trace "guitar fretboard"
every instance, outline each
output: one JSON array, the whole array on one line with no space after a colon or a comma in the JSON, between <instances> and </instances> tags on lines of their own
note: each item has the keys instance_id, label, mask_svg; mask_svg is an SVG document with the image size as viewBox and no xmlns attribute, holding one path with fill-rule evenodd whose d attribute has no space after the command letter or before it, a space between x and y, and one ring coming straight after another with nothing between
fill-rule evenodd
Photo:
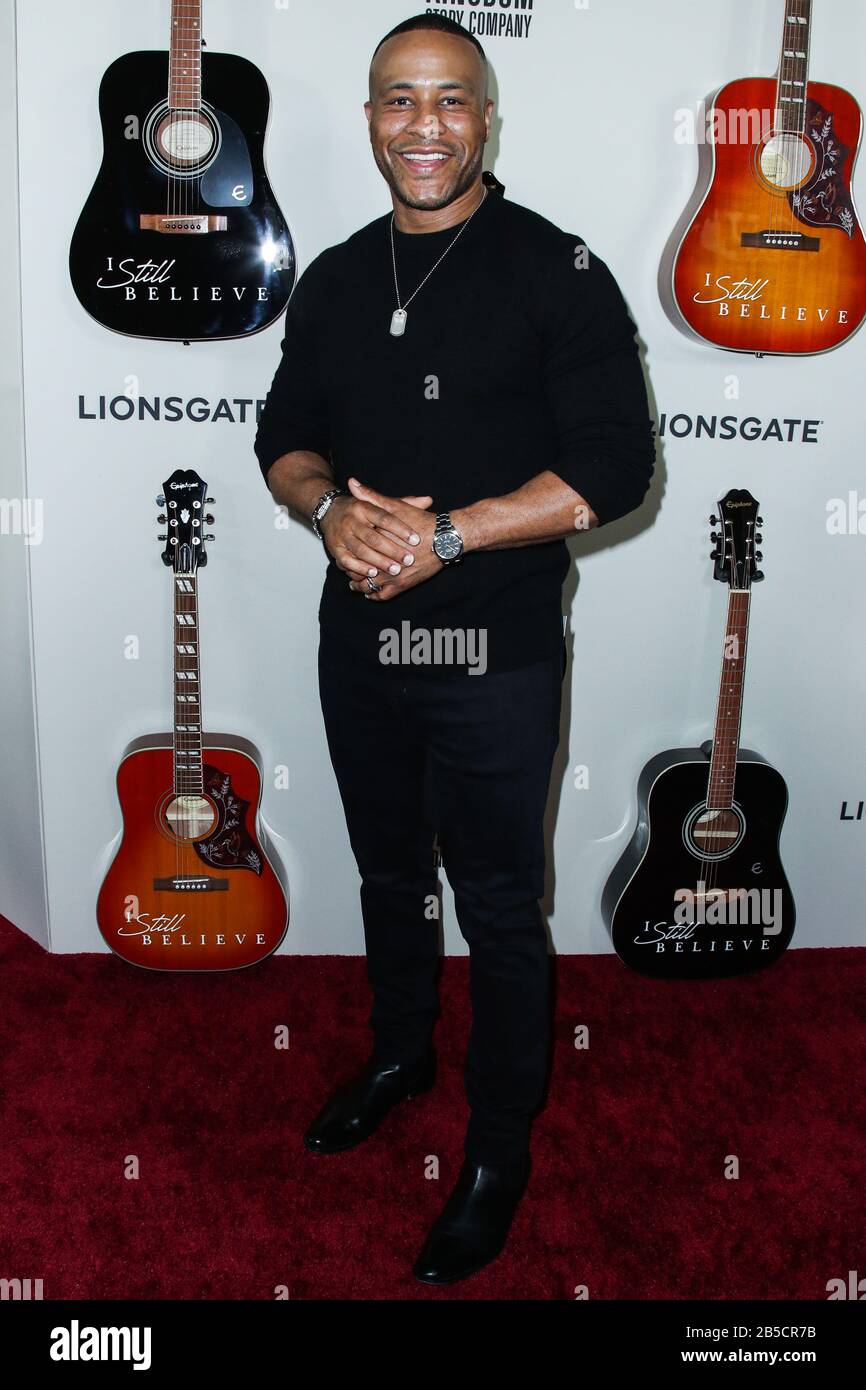
<instances>
[{"instance_id":1,"label":"guitar fretboard","mask_svg":"<svg viewBox=\"0 0 866 1390\"><path fill-rule=\"evenodd\" d=\"M201 69L201 0L172 0L169 70L169 106L173 108L195 110L200 109L202 96Z\"/></svg>"},{"instance_id":2,"label":"guitar fretboard","mask_svg":"<svg viewBox=\"0 0 866 1390\"><path fill-rule=\"evenodd\" d=\"M201 699L197 594L197 577L195 573L181 574L175 573L173 577L174 587L174 790L176 795L201 795L203 789Z\"/></svg>"},{"instance_id":3,"label":"guitar fretboard","mask_svg":"<svg viewBox=\"0 0 866 1390\"><path fill-rule=\"evenodd\" d=\"M739 745L744 687L750 596L750 589L729 591L728 609L708 789L707 809L730 809L733 803L735 777Z\"/></svg>"},{"instance_id":4,"label":"guitar fretboard","mask_svg":"<svg viewBox=\"0 0 866 1390\"><path fill-rule=\"evenodd\" d=\"M778 130L804 134L808 75L812 0L786 0L785 13L777 92Z\"/></svg>"}]
</instances>

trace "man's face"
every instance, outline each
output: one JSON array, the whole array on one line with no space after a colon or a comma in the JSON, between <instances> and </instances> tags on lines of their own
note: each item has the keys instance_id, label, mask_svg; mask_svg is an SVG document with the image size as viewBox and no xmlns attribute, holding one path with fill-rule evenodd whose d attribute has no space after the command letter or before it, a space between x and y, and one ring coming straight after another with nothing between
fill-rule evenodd
<instances>
[{"instance_id":1,"label":"man's face","mask_svg":"<svg viewBox=\"0 0 866 1390\"><path fill-rule=\"evenodd\" d=\"M438 209L451 203L479 177L484 145L488 137L493 102L486 99L484 63L467 40L438 31L411 31L388 40L377 53L370 71L370 99L365 104L374 159L396 198L413 209Z\"/></svg>"}]
</instances>

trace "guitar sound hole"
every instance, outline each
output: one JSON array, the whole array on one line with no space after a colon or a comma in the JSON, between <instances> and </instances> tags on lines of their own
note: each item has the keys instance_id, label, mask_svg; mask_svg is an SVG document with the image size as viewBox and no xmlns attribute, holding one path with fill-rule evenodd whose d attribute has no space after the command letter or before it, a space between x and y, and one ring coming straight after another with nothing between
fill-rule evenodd
<instances>
[{"instance_id":1,"label":"guitar sound hole","mask_svg":"<svg viewBox=\"0 0 866 1390\"><path fill-rule=\"evenodd\" d=\"M738 808L713 810L703 805L693 809L684 826L684 840L690 851L699 858L712 860L725 858L732 853L742 841L745 828L744 818Z\"/></svg>"},{"instance_id":2,"label":"guitar sound hole","mask_svg":"<svg viewBox=\"0 0 866 1390\"><path fill-rule=\"evenodd\" d=\"M758 162L761 175L767 184L781 192L789 191L802 185L809 178L814 166L814 155L810 145L796 133L774 134L760 149Z\"/></svg>"},{"instance_id":3,"label":"guitar sound hole","mask_svg":"<svg viewBox=\"0 0 866 1390\"><path fill-rule=\"evenodd\" d=\"M171 109L164 102L153 109L147 119L143 134L143 143L149 159L161 172L176 178L192 179L204 173L217 157L221 146L221 133L219 124L207 108L192 110Z\"/></svg>"},{"instance_id":4,"label":"guitar sound hole","mask_svg":"<svg viewBox=\"0 0 866 1390\"><path fill-rule=\"evenodd\" d=\"M163 816L166 828L173 838L185 842L189 842L205 838L214 829L217 819L217 813L211 802L205 797L190 795L180 795L170 799L164 809Z\"/></svg>"},{"instance_id":5,"label":"guitar sound hole","mask_svg":"<svg viewBox=\"0 0 866 1390\"><path fill-rule=\"evenodd\" d=\"M207 158L214 144L214 135L207 121L196 113L170 114L160 123L157 133L157 139L162 156L173 164L185 169L202 164Z\"/></svg>"}]
</instances>

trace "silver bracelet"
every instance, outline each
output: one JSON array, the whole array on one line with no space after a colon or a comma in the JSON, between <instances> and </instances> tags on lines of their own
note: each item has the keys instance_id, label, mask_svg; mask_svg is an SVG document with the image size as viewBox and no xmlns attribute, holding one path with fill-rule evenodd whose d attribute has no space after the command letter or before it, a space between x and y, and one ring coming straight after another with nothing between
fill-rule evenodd
<instances>
[{"instance_id":1,"label":"silver bracelet","mask_svg":"<svg viewBox=\"0 0 866 1390\"><path fill-rule=\"evenodd\" d=\"M319 540L323 539L320 523L331 506L336 496L347 495L345 489L334 488L327 491L321 496L312 512L311 519L314 531Z\"/></svg>"}]
</instances>

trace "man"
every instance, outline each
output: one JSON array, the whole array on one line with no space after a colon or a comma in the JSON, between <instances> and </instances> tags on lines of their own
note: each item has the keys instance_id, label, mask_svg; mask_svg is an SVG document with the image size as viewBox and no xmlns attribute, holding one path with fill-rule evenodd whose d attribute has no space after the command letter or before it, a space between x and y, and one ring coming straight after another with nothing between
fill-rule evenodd
<instances>
[{"instance_id":1,"label":"man","mask_svg":"<svg viewBox=\"0 0 866 1390\"><path fill-rule=\"evenodd\" d=\"M458 923L470 949L472 1029L464 1071L470 1116L458 1178L413 1267L419 1280L450 1283L480 1269L501 1251L528 1176L530 1119L542 1100L550 1045L548 947L538 901L544 890L543 816L558 733L564 657L561 585L570 563L563 537L619 517L641 503L651 478L654 448L634 326L610 272L578 239L484 185L481 160L493 113L484 52L476 40L452 21L428 13L398 24L374 51L366 110L373 157L390 190L394 210L315 258L298 282L288 308L283 353L260 422L255 452L275 500L312 521L330 558L320 605L319 683L327 738L359 871L374 1042L367 1062L330 1097L304 1137L314 1153L338 1153L369 1137L394 1105L433 1086L438 943L435 835L455 898ZM541 152L553 165L569 153L563 148Z\"/></svg>"}]
</instances>

